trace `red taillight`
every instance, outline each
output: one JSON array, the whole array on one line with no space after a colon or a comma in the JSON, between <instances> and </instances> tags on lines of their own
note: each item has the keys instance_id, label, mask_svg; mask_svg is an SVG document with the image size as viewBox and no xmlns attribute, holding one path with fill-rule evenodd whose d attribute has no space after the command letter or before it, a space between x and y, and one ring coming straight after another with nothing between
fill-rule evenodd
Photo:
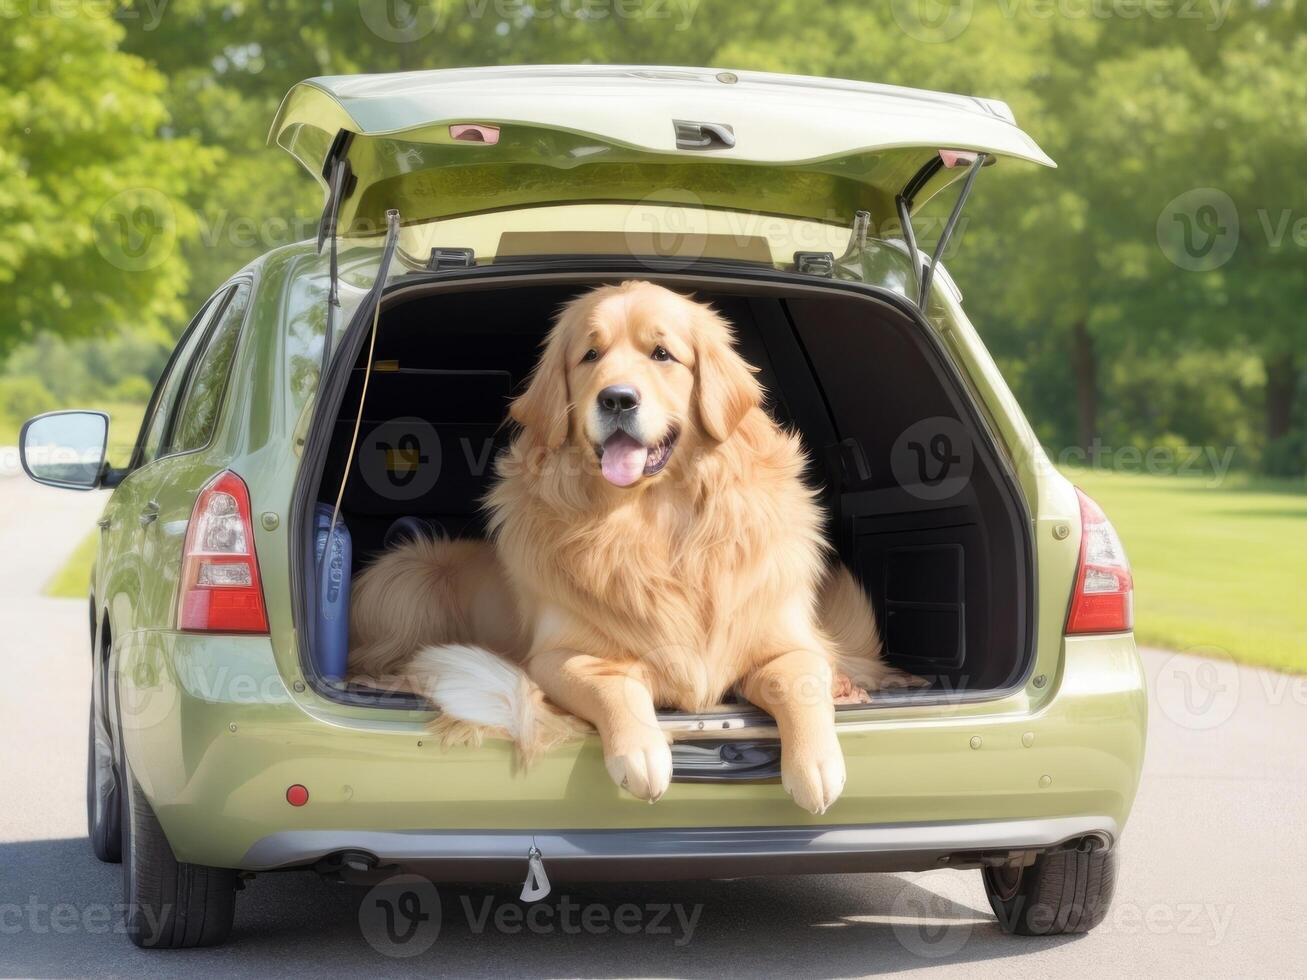
<instances>
[{"instance_id":1,"label":"red taillight","mask_svg":"<svg viewBox=\"0 0 1307 980\"><path fill-rule=\"evenodd\" d=\"M178 609L178 629L186 631L237 633L268 633L268 626L254 542L249 495L245 483L234 473L226 470L204 487L198 497L188 526L183 553Z\"/></svg>"},{"instance_id":2,"label":"red taillight","mask_svg":"<svg viewBox=\"0 0 1307 980\"><path fill-rule=\"evenodd\" d=\"M1082 531L1076 580L1066 627L1066 634L1088 634L1130 631L1133 626L1133 581L1130 567L1118 535L1102 510L1093 500L1077 488L1082 522Z\"/></svg>"}]
</instances>

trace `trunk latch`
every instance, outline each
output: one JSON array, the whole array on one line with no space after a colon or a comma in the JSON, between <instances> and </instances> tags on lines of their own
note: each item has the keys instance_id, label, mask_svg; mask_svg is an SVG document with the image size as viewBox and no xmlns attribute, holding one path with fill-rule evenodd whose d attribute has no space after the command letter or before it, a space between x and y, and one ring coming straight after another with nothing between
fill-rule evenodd
<instances>
[{"instance_id":1,"label":"trunk latch","mask_svg":"<svg viewBox=\"0 0 1307 980\"><path fill-rule=\"evenodd\" d=\"M835 270L835 255L830 252L796 251L793 256L795 269L800 274L828 277L833 277Z\"/></svg>"},{"instance_id":2,"label":"trunk latch","mask_svg":"<svg viewBox=\"0 0 1307 980\"><path fill-rule=\"evenodd\" d=\"M426 267L426 271L437 272L450 269L467 269L474 268L476 264L474 249L465 247L432 247Z\"/></svg>"}]
</instances>

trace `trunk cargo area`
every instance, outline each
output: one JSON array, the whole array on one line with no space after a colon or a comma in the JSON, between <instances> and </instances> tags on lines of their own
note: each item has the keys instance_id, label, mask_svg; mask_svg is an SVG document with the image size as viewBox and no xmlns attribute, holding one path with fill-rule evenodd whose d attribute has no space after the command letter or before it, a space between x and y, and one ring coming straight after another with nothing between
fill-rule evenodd
<instances>
[{"instance_id":1,"label":"trunk cargo area","mask_svg":"<svg viewBox=\"0 0 1307 980\"><path fill-rule=\"evenodd\" d=\"M924 323L894 298L864 287L762 281L726 275L644 275L711 303L734 325L739 353L758 370L772 418L800 434L809 456L808 481L822 493L830 544L858 578L874 604L889 663L931 681L929 687L892 698L993 696L1021 682L1033 653L1033 572L1025 504L957 373ZM344 390L326 391L316 426L330 422L316 442L326 450L305 458L318 491L307 505L332 504L349 465L340 518L351 536L354 575L379 553L394 523L407 517L450 537L483 536L485 527L480 503L494 479L494 458L513 435L505 420L508 401L524 386L554 315L569 299L600 283L633 276L518 276L487 281L443 281L392 287L383 304L356 452L349 457L364 381L368 343L344 344L339 354L353 361ZM413 708L413 697L314 685L355 702ZM312 623L318 597L301 581L303 607Z\"/></svg>"}]
</instances>

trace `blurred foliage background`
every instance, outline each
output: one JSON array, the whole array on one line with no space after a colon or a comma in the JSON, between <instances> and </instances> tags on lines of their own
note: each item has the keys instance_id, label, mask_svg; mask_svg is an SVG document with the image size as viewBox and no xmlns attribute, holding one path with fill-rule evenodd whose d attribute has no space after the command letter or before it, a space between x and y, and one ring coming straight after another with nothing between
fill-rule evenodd
<instances>
[{"instance_id":1,"label":"blurred foliage background","mask_svg":"<svg viewBox=\"0 0 1307 980\"><path fill-rule=\"evenodd\" d=\"M94 404L138 413L177 333L214 286L256 254L312 234L321 201L288 156L264 144L280 96L297 80L316 75L494 64L596 62L711 65L863 79L1000 98L1061 166L1056 172L1005 164L983 174L947 262L975 320L1053 456L1125 467L1152 448L1202 447L1196 466L1210 468L1226 459L1247 471L1301 480L1307 469L1307 195L1301 178L1307 147L1307 5L1297 0L789 0L302 0L10 0L0 7L0 444L11 443L21 418L58 405ZM145 256L107 254L105 240L125 214L162 222L168 249Z\"/></svg>"}]
</instances>

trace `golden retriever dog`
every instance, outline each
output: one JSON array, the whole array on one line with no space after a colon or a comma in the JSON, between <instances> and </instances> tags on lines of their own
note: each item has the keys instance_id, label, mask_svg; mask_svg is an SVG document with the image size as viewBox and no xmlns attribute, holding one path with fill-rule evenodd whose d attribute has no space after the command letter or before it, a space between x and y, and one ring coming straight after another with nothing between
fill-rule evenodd
<instances>
[{"instance_id":1,"label":"golden retriever dog","mask_svg":"<svg viewBox=\"0 0 1307 980\"><path fill-rule=\"evenodd\" d=\"M485 730L514 739L526 760L566 739L597 729L610 777L635 796L653 802L664 794L673 775L669 741L656 716L657 708L704 711L734 692L773 715L782 743L782 785L801 808L822 814L844 789L845 767L834 723L834 703L883 685L896 673L884 667L871 605L849 571L830 558L819 502L803 480L804 458L798 437L783 430L766 414L754 372L733 349L731 328L712 308L654 284L634 281L595 289L570 303L557 318L527 388L509 407L520 430L497 463L497 482L487 499L492 541L444 540L411 542L382 555L357 579L352 597L351 670L359 676L399 676L442 709L435 727L451 741L476 740Z\"/></svg>"}]
</instances>

